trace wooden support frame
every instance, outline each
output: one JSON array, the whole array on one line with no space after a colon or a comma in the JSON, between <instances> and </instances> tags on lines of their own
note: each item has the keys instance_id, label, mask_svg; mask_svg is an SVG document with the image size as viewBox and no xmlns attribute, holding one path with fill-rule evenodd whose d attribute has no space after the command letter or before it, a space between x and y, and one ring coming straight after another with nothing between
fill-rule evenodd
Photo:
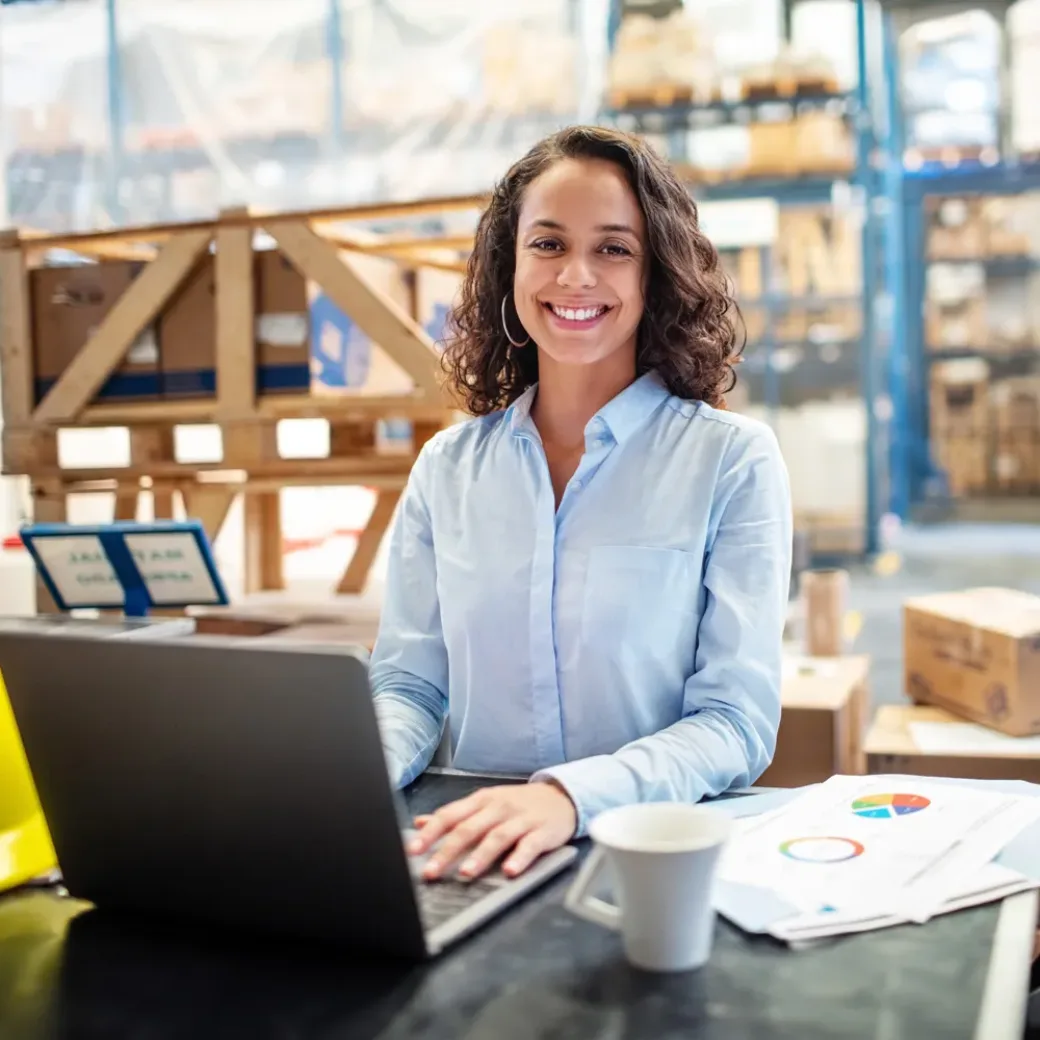
<instances>
[{"instance_id":1,"label":"wooden support frame","mask_svg":"<svg viewBox=\"0 0 1040 1040\"><path fill-rule=\"evenodd\" d=\"M255 288L253 273L253 228L230 223L247 210L232 210L223 212L216 236L216 363L217 411L222 418L235 420L254 415L256 410Z\"/></svg>"},{"instance_id":2,"label":"wooden support frame","mask_svg":"<svg viewBox=\"0 0 1040 1040\"><path fill-rule=\"evenodd\" d=\"M189 272L194 263L211 242L210 232L198 231L175 236L162 249L156 260L146 266L137 280L123 295L37 407L32 417L38 423L71 423L82 410L123 358L135 338L156 315Z\"/></svg>"},{"instance_id":3,"label":"wooden support frame","mask_svg":"<svg viewBox=\"0 0 1040 1040\"><path fill-rule=\"evenodd\" d=\"M246 492L244 515L245 528L244 533L246 559L245 572L245 589L247 593L284 589L285 585L283 565L282 539L281 500L279 491Z\"/></svg>"},{"instance_id":4,"label":"wooden support frame","mask_svg":"<svg viewBox=\"0 0 1040 1040\"><path fill-rule=\"evenodd\" d=\"M341 257L335 246L320 236L303 222L272 225L267 229L281 250L304 275L319 283L332 301L338 306L407 373L421 392L435 399L440 396L441 388L437 374L436 347L424 330L398 304L370 282L346 257Z\"/></svg>"},{"instance_id":5,"label":"wooden support frame","mask_svg":"<svg viewBox=\"0 0 1040 1040\"><path fill-rule=\"evenodd\" d=\"M0 371L2 375L0 379L0 410L5 428L16 430L29 424L32 418L32 403L34 399L34 374L29 304L30 299L28 277L23 260L17 232L6 232L0 240Z\"/></svg>"},{"instance_id":6,"label":"wooden support frame","mask_svg":"<svg viewBox=\"0 0 1040 1040\"><path fill-rule=\"evenodd\" d=\"M376 496L372 512L358 540L355 550L337 587L337 592L341 594L359 594L364 590L371 570L383 540L394 516L402 491L397 489L379 491Z\"/></svg>"}]
</instances>

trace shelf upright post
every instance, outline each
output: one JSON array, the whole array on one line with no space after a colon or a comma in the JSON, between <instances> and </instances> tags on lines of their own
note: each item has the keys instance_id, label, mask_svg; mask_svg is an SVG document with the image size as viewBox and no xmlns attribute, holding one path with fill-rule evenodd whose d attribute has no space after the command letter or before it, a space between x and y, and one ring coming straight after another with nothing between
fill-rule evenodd
<instances>
[{"instance_id":1,"label":"shelf upright post","mask_svg":"<svg viewBox=\"0 0 1040 1040\"><path fill-rule=\"evenodd\" d=\"M331 92L330 105L330 137L335 155L340 156L343 150L344 132L343 83L342 78L343 54L343 39L340 0L328 0L328 7L326 23L327 53L330 65L330 88Z\"/></svg>"},{"instance_id":2,"label":"shelf upright post","mask_svg":"<svg viewBox=\"0 0 1040 1040\"><path fill-rule=\"evenodd\" d=\"M120 195L120 183L123 173L124 141L124 116L122 90L123 86L117 22L117 0L106 0L106 44L107 90L110 154L110 165L107 189L107 206L110 219L117 223L120 219L122 209Z\"/></svg>"},{"instance_id":3,"label":"shelf upright post","mask_svg":"<svg viewBox=\"0 0 1040 1040\"><path fill-rule=\"evenodd\" d=\"M888 310L890 322L886 372L889 396L892 402L889 451L890 511L902 520L908 519L911 494L911 468L914 451L909 389L913 376L911 363L913 348L908 338L910 301L907 264L908 224L912 219L906 196L903 173L905 135L899 92L898 35L891 12L882 12L882 37L886 116L882 151L884 156L884 192L887 204L884 248L886 280L890 306Z\"/></svg>"},{"instance_id":4,"label":"shelf upright post","mask_svg":"<svg viewBox=\"0 0 1040 1040\"><path fill-rule=\"evenodd\" d=\"M877 552L880 515L878 508L878 438L879 426L877 410L878 391L875 358L875 300L877 285L877 273L873 212L874 180L871 162L873 147L873 135L868 76L866 0L856 0L857 57L858 75L857 89L856 136L857 166L855 175L863 207L863 222L861 234L862 305L861 376L863 398L866 411L866 475L865 549L868 556Z\"/></svg>"}]
</instances>

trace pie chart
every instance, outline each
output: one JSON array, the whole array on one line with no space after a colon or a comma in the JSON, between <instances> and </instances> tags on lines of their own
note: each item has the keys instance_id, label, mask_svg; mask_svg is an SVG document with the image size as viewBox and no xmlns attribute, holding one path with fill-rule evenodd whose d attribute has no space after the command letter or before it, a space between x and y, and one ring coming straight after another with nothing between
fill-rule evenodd
<instances>
[{"instance_id":1,"label":"pie chart","mask_svg":"<svg viewBox=\"0 0 1040 1040\"><path fill-rule=\"evenodd\" d=\"M837 863L856 858L864 852L864 847L860 842L843 837L825 836L810 836L791 839L780 844L779 851L788 858L802 862L822 864Z\"/></svg>"},{"instance_id":2,"label":"pie chart","mask_svg":"<svg viewBox=\"0 0 1040 1040\"><path fill-rule=\"evenodd\" d=\"M890 819L915 813L927 808L931 801L926 797L914 794L901 793L866 795L852 802L852 811L860 817L880 819Z\"/></svg>"}]
</instances>

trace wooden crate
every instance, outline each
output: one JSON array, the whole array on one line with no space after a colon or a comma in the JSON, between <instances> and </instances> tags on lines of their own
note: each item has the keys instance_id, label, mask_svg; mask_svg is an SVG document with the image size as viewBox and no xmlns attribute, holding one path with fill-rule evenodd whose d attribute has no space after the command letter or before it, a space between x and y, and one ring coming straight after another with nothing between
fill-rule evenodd
<instances>
[{"instance_id":1,"label":"wooden crate","mask_svg":"<svg viewBox=\"0 0 1040 1040\"><path fill-rule=\"evenodd\" d=\"M61 236L15 231L0 233L0 381L3 408L2 473L29 476L37 521L63 521L70 492L114 491L116 519L133 518L141 491L155 495L156 517L174 517L180 498L187 515L200 518L214 538L237 495L245 495L247 590L282 587L279 491L285 486L364 485L378 490L377 503L338 591L360 591L419 448L431 435L458 416L458 404L441 384L438 351L420 322L416 292L407 306L372 282L359 255L390 258L410 273L434 268L461 277L470 236L437 239L378 236L351 228L350 222L413 217L455 210L479 210L484 199L468 197L333 210L257 215L242 209L224 211L217 220ZM309 392L262 395L257 382L257 261L253 244L257 231L267 232L286 261L356 325L404 376L405 389L391 393L353 389L319 396ZM212 264L214 342L215 386L212 393L188 399L98 400L97 395L146 329L159 326L172 301L205 264ZM54 381L41 395L36 375L31 276L50 251L60 247L88 258L141 264ZM126 427L131 445L129 465L70 468L59 464L58 430L82 427ZM326 458L283 459L276 444L279 420L324 417L330 428L330 451ZM178 462L173 446L176 426L219 425L223 448L220 460L206 464ZM375 434L380 420L410 421L413 439L402 451L381 451ZM40 609L54 608L43 594Z\"/></svg>"}]
</instances>

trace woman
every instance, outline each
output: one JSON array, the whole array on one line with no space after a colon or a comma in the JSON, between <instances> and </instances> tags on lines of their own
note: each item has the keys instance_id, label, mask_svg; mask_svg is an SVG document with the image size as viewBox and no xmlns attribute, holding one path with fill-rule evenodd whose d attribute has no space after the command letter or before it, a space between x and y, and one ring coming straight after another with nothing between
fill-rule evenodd
<instances>
[{"instance_id":1,"label":"woman","mask_svg":"<svg viewBox=\"0 0 1040 1040\"><path fill-rule=\"evenodd\" d=\"M790 573L791 521L787 474L770 428L723 410L738 346L731 299L713 247L699 230L695 205L666 163L638 139L611 130L575 126L542 141L507 173L482 216L444 359L451 382L476 418L443 431L425 445L414 467L393 527L386 597L370 675L394 782L406 785L430 763L448 717L455 765L464 770L531 775L531 784L492 786L420 820L410 852L421 853L442 842L424 869L429 879L458 863L461 876L477 876L503 857L506 874L519 874L542 853L565 844L605 807L640 801L697 799L755 781L772 759L780 713L781 642Z\"/></svg>"}]
</instances>

